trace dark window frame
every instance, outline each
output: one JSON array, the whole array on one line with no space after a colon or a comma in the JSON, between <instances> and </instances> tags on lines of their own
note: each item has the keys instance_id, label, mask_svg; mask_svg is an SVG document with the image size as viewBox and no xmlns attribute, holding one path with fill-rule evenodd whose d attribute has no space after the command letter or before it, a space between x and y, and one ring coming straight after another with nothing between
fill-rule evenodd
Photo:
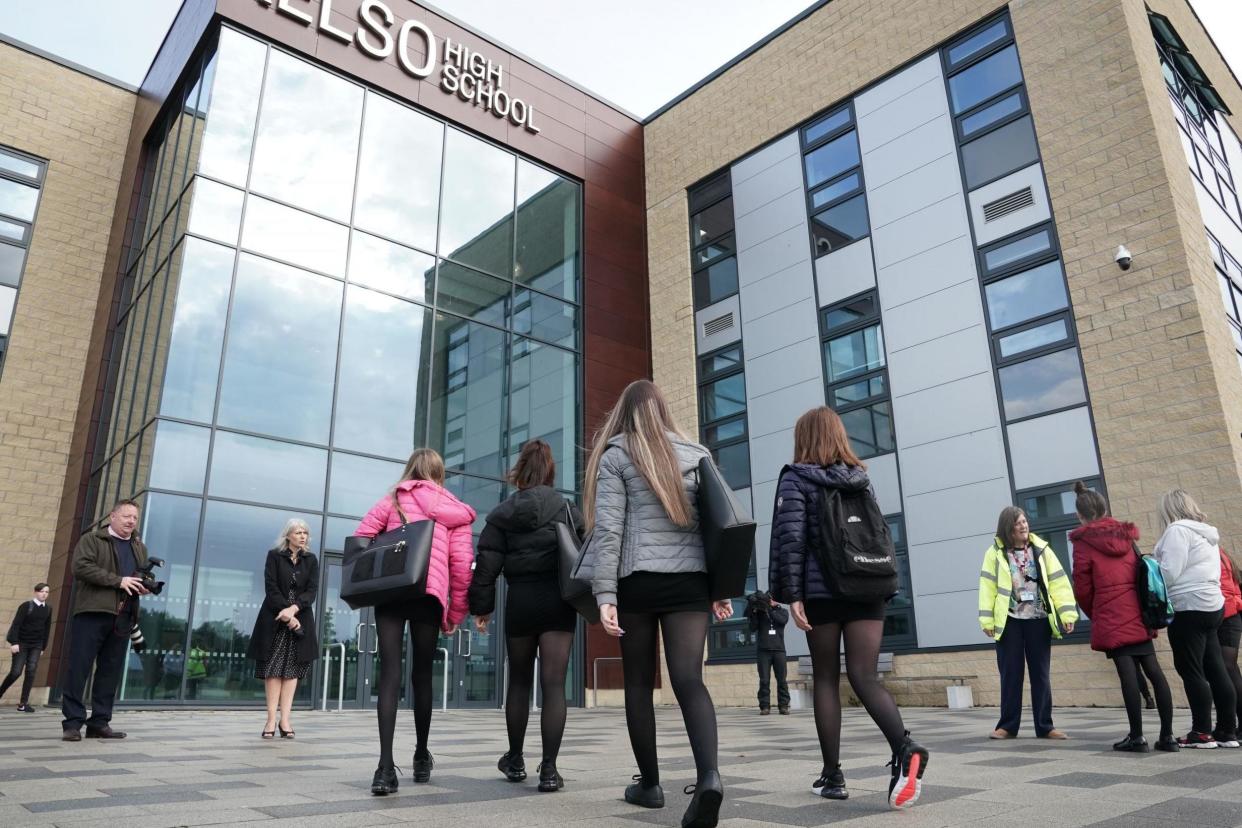
<instances>
[{"instance_id":1,"label":"dark window frame","mask_svg":"<svg viewBox=\"0 0 1242 828\"><path fill-rule=\"evenodd\" d=\"M10 345L12 321L16 316L33 236L33 229L38 218L49 165L49 161L6 145L0 145L0 149L6 154L37 166L36 176L27 176L15 171L0 168L0 178L36 189L34 212L29 220L1 213L0 218L21 228L23 233L20 239L0 238L0 243L23 251L20 268L17 273L15 284L1 286L14 292L10 319L2 320L8 326L8 333L0 334L0 377L2 375L6 357Z\"/></svg>"},{"instance_id":2,"label":"dark window frame","mask_svg":"<svg viewBox=\"0 0 1242 828\"><path fill-rule=\"evenodd\" d=\"M999 369L1034 358L1065 349L1068 345L1077 345L1078 341L1075 333L1071 310L1067 307L996 331L991 334L991 344L994 365ZM1066 337L1055 342L1029 349L1008 357L1002 356L1000 344L1000 340L1013 335L1041 327L1058 320L1065 321Z\"/></svg>"},{"instance_id":3,"label":"dark window frame","mask_svg":"<svg viewBox=\"0 0 1242 828\"><path fill-rule=\"evenodd\" d=\"M895 449L895 425L892 421L892 402L891 385L888 373L887 348L883 352L884 361L881 366L835 381L829 380L828 359L828 343L873 327L878 328L883 343L883 321L877 290L871 289L820 309L818 316L820 332L820 348L825 384L825 403L840 416L864 408L870 408L878 403L888 402L889 406L891 433L894 449L876 452L860 459L892 453ZM865 398L840 405L834 405L834 391L844 387L870 381L878 377L883 379L884 391L880 394L872 394ZM872 306L868 313L845 323L828 328L827 318L834 311L855 304L863 299L871 299Z\"/></svg>"},{"instance_id":4,"label":"dark window frame","mask_svg":"<svg viewBox=\"0 0 1242 828\"><path fill-rule=\"evenodd\" d=\"M868 240L872 233L869 203L867 196L861 146L857 135L858 125L853 98L816 115L798 129L804 194L813 259L844 249L854 244ZM830 250L821 252L816 244L815 219L820 215L858 196L862 197L863 213L867 228L865 233L854 239ZM859 151L858 163L811 187L808 182L806 164L806 158L815 151L853 131ZM814 195L851 176L858 175L858 183L856 187L821 205L814 205ZM808 142L806 138L808 131L818 123L841 112L849 113L847 121L830 131Z\"/></svg>"},{"instance_id":5,"label":"dark window frame","mask_svg":"<svg viewBox=\"0 0 1242 828\"><path fill-rule=\"evenodd\" d=\"M954 126L956 139L959 145L965 145L1031 113L1028 94L1023 83L995 95L954 117ZM1020 104L1018 109L1001 117L994 122L972 132L968 135L964 133L963 125L964 121L1015 94L1019 97Z\"/></svg>"},{"instance_id":6,"label":"dark window frame","mask_svg":"<svg viewBox=\"0 0 1242 828\"><path fill-rule=\"evenodd\" d=\"M1090 402L1082 360L1081 350L1076 343L1068 346L1061 344L1044 352L1025 354L1001 366L993 366L998 394L1000 414L1006 427L1027 421L1089 406ZM1000 371L1038 358L1070 350L1076 353L1078 369L1083 382L1084 401L1040 411L1035 413L1011 418L1006 415L1004 404L1003 386L1000 381Z\"/></svg>"},{"instance_id":7,"label":"dark window frame","mask_svg":"<svg viewBox=\"0 0 1242 828\"><path fill-rule=\"evenodd\" d=\"M1005 11L994 15L982 21L941 47L946 73L955 74L987 58L1014 42L1015 38L1011 19ZM964 43L997 23L1002 22L1006 29L1006 35L993 43L961 60L951 61L949 54L953 48Z\"/></svg>"},{"instance_id":8,"label":"dark window frame","mask_svg":"<svg viewBox=\"0 0 1242 828\"><path fill-rule=\"evenodd\" d=\"M748 409L743 399L743 407L741 411L708 420L704 418L705 407L703 394L706 388L721 380L741 375L745 383L745 357L743 344L740 340L696 357L696 397L699 408L699 431L701 443L715 456L719 450L749 444ZM721 440L707 440L707 429L730 425L736 422L742 422L742 435ZM709 371L707 366L712 358L730 351L736 351L738 355L737 363L726 368ZM748 462L745 485L737 488L747 488L753 480Z\"/></svg>"},{"instance_id":9,"label":"dark window frame","mask_svg":"<svg viewBox=\"0 0 1242 828\"><path fill-rule=\"evenodd\" d=\"M1061 250L1055 229L1051 221L1046 221L1037 225L1023 229L978 248L976 252L980 281L985 285L1044 264L1052 260L1061 258ZM1045 231L1049 234L1050 246L1045 250L1034 253L993 268L988 268L986 255L1008 245L1039 234Z\"/></svg>"}]
</instances>

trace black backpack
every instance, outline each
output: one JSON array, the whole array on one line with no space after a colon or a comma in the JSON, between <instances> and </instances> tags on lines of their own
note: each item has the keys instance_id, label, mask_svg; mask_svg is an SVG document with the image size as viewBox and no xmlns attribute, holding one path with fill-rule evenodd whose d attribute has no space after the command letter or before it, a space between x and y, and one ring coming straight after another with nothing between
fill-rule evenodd
<instances>
[{"instance_id":1,"label":"black backpack","mask_svg":"<svg viewBox=\"0 0 1242 828\"><path fill-rule=\"evenodd\" d=\"M819 513L819 548L815 550L829 590L839 599L860 601L889 598L899 590L894 547L887 523L878 504L867 488L854 490L833 488L824 492Z\"/></svg>"}]
</instances>

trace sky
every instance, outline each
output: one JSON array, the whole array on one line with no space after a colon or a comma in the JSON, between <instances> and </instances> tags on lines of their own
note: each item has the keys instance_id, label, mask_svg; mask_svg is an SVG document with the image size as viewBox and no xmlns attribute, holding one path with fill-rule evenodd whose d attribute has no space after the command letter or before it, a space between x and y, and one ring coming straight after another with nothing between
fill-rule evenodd
<instances>
[{"instance_id":1,"label":"sky","mask_svg":"<svg viewBox=\"0 0 1242 828\"><path fill-rule=\"evenodd\" d=\"M437 0L429 4L568 78L592 92L642 118L651 113L811 4L811 0L625 0ZM180 0L0 0L0 33L134 86L138 86L180 4ZM1236 75L1242 76L1242 2L1238 0L1191 0ZM388 0L398 6L408 0Z\"/></svg>"}]
</instances>

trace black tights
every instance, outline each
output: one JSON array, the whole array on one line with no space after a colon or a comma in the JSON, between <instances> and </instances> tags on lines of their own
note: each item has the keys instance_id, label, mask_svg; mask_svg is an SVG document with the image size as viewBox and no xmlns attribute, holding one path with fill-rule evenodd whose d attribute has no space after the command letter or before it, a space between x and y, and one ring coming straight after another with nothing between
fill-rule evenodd
<instances>
[{"instance_id":1,"label":"black tights","mask_svg":"<svg viewBox=\"0 0 1242 828\"><path fill-rule=\"evenodd\" d=\"M1239 729L1242 729L1242 672L1240 672L1238 659L1239 655L1239 649L1235 647L1229 647L1222 645L1221 650L1227 672L1234 686L1237 699L1237 721Z\"/></svg>"},{"instance_id":2,"label":"black tights","mask_svg":"<svg viewBox=\"0 0 1242 828\"><path fill-rule=\"evenodd\" d=\"M567 708L565 694L566 677L574 636L573 632L549 631L536 636L508 637L509 674L505 705L505 713L510 753L522 754L529 713L536 655L539 657L539 680L542 697L542 706L540 716L543 760L554 764L558 755L566 721Z\"/></svg>"},{"instance_id":3,"label":"black tights","mask_svg":"<svg viewBox=\"0 0 1242 828\"><path fill-rule=\"evenodd\" d=\"M1145 674L1152 687L1160 718L1160 739L1172 737L1172 716L1173 706L1170 688L1155 655L1140 656L1119 656L1113 659L1116 670L1120 680L1123 699L1129 721L1129 736L1139 737L1143 735L1143 710L1142 677L1140 670Z\"/></svg>"},{"instance_id":4,"label":"black tights","mask_svg":"<svg viewBox=\"0 0 1242 828\"><path fill-rule=\"evenodd\" d=\"M702 679L703 655L710 618L708 612L690 611L659 613L629 613L619 610L618 622L624 633L620 642L623 664L626 721L632 747L644 787L658 784L660 778L657 759L655 714L652 695L655 685L658 657L658 636L662 636L671 685L681 710L700 782L708 771L718 770L716 717L712 701Z\"/></svg>"},{"instance_id":5,"label":"black tights","mask_svg":"<svg viewBox=\"0 0 1242 828\"><path fill-rule=\"evenodd\" d=\"M844 636L847 676L851 687L883 734L895 755L901 749L906 733L900 712L893 698L880 683L877 673L878 659L883 629L883 620L858 620L845 623L831 623L814 626L807 634L813 666L813 701L816 726L826 774L835 769L840 761L841 710L840 687L840 643Z\"/></svg>"},{"instance_id":6,"label":"black tights","mask_svg":"<svg viewBox=\"0 0 1242 828\"><path fill-rule=\"evenodd\" d=\"M400 691L403 641L407 617L403 613L379 610L375 614L378 636L378 652L380 663L377 710L381 752L380 761L381 766L393 766L393 742ZM419 752L426 750L432 711L432 687L433 665L439 632L438 624L409 618L413 648L413 661L411 669L417 748Z\"/></svg>"}]
</instances>

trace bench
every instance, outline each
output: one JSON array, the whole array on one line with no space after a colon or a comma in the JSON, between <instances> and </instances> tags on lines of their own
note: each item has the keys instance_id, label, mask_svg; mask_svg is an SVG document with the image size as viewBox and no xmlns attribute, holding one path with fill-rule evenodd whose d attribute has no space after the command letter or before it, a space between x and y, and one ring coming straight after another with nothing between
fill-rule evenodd
<instances>
[{"instance_id":1,"label":"bench","mask_svg":"<svg viewBox=\"0 0 1242 828\"><path fill-rule=\"evenodd\" d=\"M894 670L894 658L892 652L888 653L880 653L877 662L877 676L882 679ZM811 656L800 656L798 660L798 675L809 677L813 675ZM843 676L846 672L846 658L843 651L840 657L840 671Z\"/></svg>"},{"instance_id":2,"label":"bench","mask_svg":"<svg viewBox=\"0 0 1242 828\"><path fill-rule=\"evenodd\" d=\"M902 675L891 679L907 682L907 687L911 682L932 681L946 683L947 702L950 709L965 709L973 707L973 694L968 682L978 677L973 674L956 674L952 675ZM809 691L813 674L812 662L810 656L801 656L798 660L798 686ZM894 672L894 658L892 653L880 653L877 662L877 677L883 681ZM846 672L845 654L841 653L840 673L843 677Z\"/></svg>"}]
</instances>

